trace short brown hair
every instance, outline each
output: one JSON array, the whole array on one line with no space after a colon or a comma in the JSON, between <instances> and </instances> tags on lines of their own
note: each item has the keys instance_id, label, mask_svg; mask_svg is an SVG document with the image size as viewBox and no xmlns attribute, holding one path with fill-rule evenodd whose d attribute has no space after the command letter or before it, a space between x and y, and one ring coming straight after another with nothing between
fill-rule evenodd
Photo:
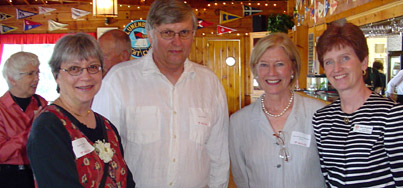
<instances>
[{"instance_id":1,"label":"short brown hair","mask_svg":"<svg viewBox=\"0 0 403 188\"><path fill-rule=\"evenodd\" d=\"M361 62L368 56L368 47L365 36L359 27L351 23L346 22L348 23L332 22L320 37L317 44L316 48L320 64L323 68L323 60L325 53L330 52L334 47L339 49L346 46L352 47Z\"/></svg>"}]
</instances>

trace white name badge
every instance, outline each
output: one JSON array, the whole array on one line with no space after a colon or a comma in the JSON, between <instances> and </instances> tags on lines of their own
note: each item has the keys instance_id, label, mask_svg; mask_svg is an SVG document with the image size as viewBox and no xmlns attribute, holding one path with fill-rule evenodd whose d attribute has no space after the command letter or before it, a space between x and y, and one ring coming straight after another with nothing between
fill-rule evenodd
<instances>
[{"instance_id":1,"label":"white name badge","mask_svg":"<svg viewBox=\"0 0 403 188\"><path fill-rule=\"evenodd\" d=\"M79 138L77 139L72 141L72 143L73 151L77 159L91 152L95 149L85 138Z\"/></svg>"},{"instance_id":2,"label":"white name badge","mask_svg":"<svg viewBox=\"0 0 403 188\"><path fill-rule=\"evenodd\" d=\"M310 147L311 137L311 135L295 131L293 131L291 135L290 143L292 144L301 146L306 147Z\"/></svg>"},{"instance_id":3,"label":"white name badge","mask_svg":"<svg viewBox=\"0 0 403 188\"><path fill-rule=\"evenodd\" d=\"M353 130L353 132L368 134L372 134L373 127L372 126L362 125L356 124L358 125L354 125Z\"/></svg>"}]
</instances>

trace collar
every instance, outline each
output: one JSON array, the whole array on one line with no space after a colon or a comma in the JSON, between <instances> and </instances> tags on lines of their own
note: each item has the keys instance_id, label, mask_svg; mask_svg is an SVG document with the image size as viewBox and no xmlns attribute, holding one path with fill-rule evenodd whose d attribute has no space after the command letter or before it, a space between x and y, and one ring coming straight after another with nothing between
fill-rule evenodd
<instances>
[{"instance_id":1,"label":"collar","mask_svg":"<svg viewBox=\"0 0 403 188\"><path fill-rule=\"evenodd\" d=\"M4 103L7 108L9 108L14 105L18 105L13 99L11 95L10 91L7 91L1 98L3 103Z\"/></svg>"},{"instance_id":2,"label":"collar","mask_svg":"<svg viewBox=\"0 0 403 188\"><path fill-rule=\"evenodd\" d=\"M156 65L152 57L153 56L153 52L151 48L146 55L140 60L144 65L142 68L141 73L145 76L155 74L163 75L162 74ZM196 73L195 65L188 59L186 59L184 65L184 72L181 74L184 76L188 76L193 79Z\"/></svg>"}]
</instances>

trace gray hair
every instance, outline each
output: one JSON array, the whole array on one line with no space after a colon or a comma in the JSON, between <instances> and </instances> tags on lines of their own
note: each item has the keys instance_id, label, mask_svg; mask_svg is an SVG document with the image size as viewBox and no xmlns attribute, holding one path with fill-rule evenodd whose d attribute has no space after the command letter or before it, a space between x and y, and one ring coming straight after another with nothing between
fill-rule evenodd
<instances>
[{"instance_id":1,"label":"gray hair","mask_svg":"<svg viewBox=\"0 0 403 188\"><path fill-rule=\"evenodd\" d=\"M62 63L77 59L80 60L87 60L92 57L97 58L100 62L103 67L103 54L101 49L98 43L93 36L91 36L85 33L78 33L73 35L66 35L57 41L56 45L55 45L53 53L49 62L49 65L54 76L56 80L61 69L60 68Z\"/></svg>"},{"instance_id":2,"label":"gray hair","mask_svg":"<svg viewBox=\"0 0 403 188\"><path fill-rule=\"evenodd\" d=\"M154 28L162 24L168 24L177 23L181 22L185 20L190 16L192 17L193 25L193 30L196 30L198 26L197 18L193 12L192 8L187 4L182 1L176 0L155 0L152 4L148 13L145 27L147 31L151 32Z\"/></svg>"},{"instance_id":3,"label":"gray hair","mask_svg":"<svg viewBox=\"0 0 403 188\"><path fill-rule=\"evenodd\" d=\"M132 48L131 44L131 40L128 34L127 35L124 31L117 29L112 29L102 34L102 36L97 40L100 41L105 37L109 35L110 36L115 40L117 44L116 47L118 47L121 49L127 51L130 55L131 53Z\"/></svg>"},{"instance_id":4,"label":"gray hair","mask_svg":"<svg viewBox=\"0 0 403 188\"><path fill-rule=\"evenodd\" d=\"M13 79L14 80L18 80L22 78L22 76L20 73L21 69L25 67L30 64L34 66L39 66L40 63L37 55L34 54L29 52L17 52L10 56L6 61L3 70L3 76L7 82L7 83L10 89L11 88L11 84L9 78Z\"/></svg>"},{"instance_id":5,"label":"gray hair","mask_svg":"<svg viewBox=\"0 0 403 188\"><path fill-rule=\"evenodd\" d=\"M259 40L256 45L255 45L251 54L250 63L250 67L255 78L257 77L257 66L259 62L259 61L263 55L267 50L268 49L277 46L281 47L285 51L289 58L292 62L292 67L294 71L294 77L291 81L289 85L291 87L294 85L300 73L301 65L301 59L298 51L296 46L295 45L288 36L287 34L283 33L273 33Z\"/></svg>"}]
</instances>

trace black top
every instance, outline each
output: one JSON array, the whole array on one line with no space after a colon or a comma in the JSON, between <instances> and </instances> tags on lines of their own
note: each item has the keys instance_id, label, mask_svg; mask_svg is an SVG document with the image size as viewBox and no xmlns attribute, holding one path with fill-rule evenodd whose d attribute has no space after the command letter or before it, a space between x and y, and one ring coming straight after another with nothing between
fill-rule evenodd
<instances>
[{"instance_id":1,"label":"black top","mask_svg":"<svg viewBox=\"0 0 403 188\"><path fill-rule=\"evenodd\" d=\"M47 177L46 182L42 182L44 187L54 187L55 184L59 188L69 188L82 187L76 167L75 155L72 148L70 135L63 125L59 118L54 113L48 112L44 112L37 118L35 120L31 129L27 144L28 157L32 165L35 176ZM68 113L67 117L82 131L84 135L88 137L92 141L98 140L97 135L104 135L97 132L102 131L102 129L97 119L97 129L89 129L68 112L59 107L63 113ZM136 187L130 170L127 166L127 187L129 188ZM120 147L123 157L123 148L121 143L121 139L115 126L111 124L112 129L118 137ZM96 117L101 115L95 113ZM49 173L50 171L54 173Z\"/></svg>"}]
</instances>

